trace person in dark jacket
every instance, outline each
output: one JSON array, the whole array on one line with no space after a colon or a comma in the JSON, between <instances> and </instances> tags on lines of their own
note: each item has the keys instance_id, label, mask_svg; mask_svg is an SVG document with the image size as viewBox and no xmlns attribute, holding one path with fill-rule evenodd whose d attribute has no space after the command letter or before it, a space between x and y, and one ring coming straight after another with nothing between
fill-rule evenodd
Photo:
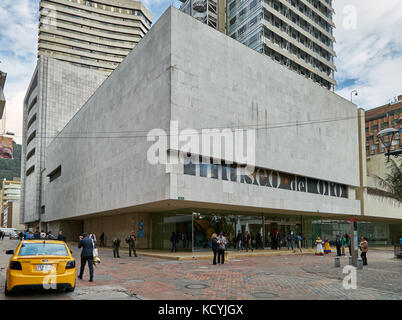
<instances>
[{"instance_id":1,"label":"person in dark jacket","mask_svg":"<svg viewBox=\"0 0 402 320\"><path fill-rule=\"evenodd\" d=\"M177 247L177 237L175 233L176 232L172 232L172 236L171 236L170 240L172 244L172 250L170 251L174 252L172 251L176 252L177 250L176 245Z\"/></svg>"},{"instance_id":2,"label":"person in dark jacket","mask_svg":"<svg viewBox=\"0 0 402 320\"><path fill-rule=\"evenodd\" d=\"M126 238L126 242L129 246L129 257L132 257L131 252L133 252L134 256L137 257L136 248L136 238L135 233L133 230L130 235Z\"/></svg>"},{"instance_id":3,"label":"person in dark jacket","mask_svg":"<svg viewBox=\"0 0 402 320\"><path fill-rule=\"evenodd\" d=\"M211 239L211 245L214 256L213 259L213 265L216 265L216 258L218 253L218 249L217 234L215 233L213 233Z\"/></svg>"},{"instance_id":4,"label":"person in dark jacket","mask_svg":"<svg viewBox=\"0 0 402 320\"><path fill-rule=\"evenodd\" d=\"M82 248L81 257L81 262L80 273L78 277L78 278L82 280L82 278L84 271L86 263L88 262L90 274L90 280L88 281L92 282L93 280L94 273L93 260L93 251L94 247L92 239L90 239L86 233L85 233L80 236L80 239L78 247L78 248Z\"/></svg>"},{"instance_id":5,"label":"person in dark jacket","mask_svg":"<svg viewBox=\"0 0 402 320\"><path fill-rule=\"evenodd\" d=\"M120 258L119 254L119 250L121 242L119 238L118 237L114 237L112 240L113 252L114 258Z\"/></svg>"},{"instance_id":6,"label":"person in dark jacket","mask_svg":"<svg viewBox=\"0 0 402 320\"><path fill-rule=\"evenodd\" d=\"M61 230L60 230L58 235L57 240L66 242L66 238L63 234Z\"/></svg>"},{"instance_id":7,"label":"person in dark jacket","mask_svg":"<svg viewBox=\"0 0 402 320\"><path fill-rule=\"evenodd\" d=\"M337 256L341 256L342 255L341 251L342 247L342 242L340 238L340 237L339 233L336 237L335 244L337 251Z\"/></svg>"},{"instance_id":8,"label":"person in dark jacket","mask_svg":"<svg viewBox=\"0 0 402 320\"><path fill-rule=\"evenodd\" d=\"M102 247L106 246L104 244L104 238L105 236L103 231L100 237L100 242L99 246Z\"/></svg>"},{"instance_id":9,"label":"person in dark jacket","mask_svg":"<svg viewBox=\"0 0 402 320\"><path fill-rule=\"evenodd\" d=\"M41 239L40 234L38 229L34 234L34 239L37 240L35 239L40 239L40 237Z\"/></svg>"},{"instance_id":10,"label":"person in dark jacket","mask_svg":"<svg viewBox=\"0 0 402 320\"><path fill-rule=\"evenodd\" d=\"M243 252L242 240L243 242L243 236L240 230L239 230L236 238L236 242L238 247L238 251L242 250Z\"/></svg>"}]
</instances>

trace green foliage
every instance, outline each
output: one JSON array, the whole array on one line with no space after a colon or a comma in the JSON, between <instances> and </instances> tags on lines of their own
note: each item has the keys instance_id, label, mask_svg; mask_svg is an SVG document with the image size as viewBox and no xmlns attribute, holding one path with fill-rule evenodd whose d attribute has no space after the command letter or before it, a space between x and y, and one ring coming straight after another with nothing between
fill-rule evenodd
<instances>
[{"instance_id":1,"label":"green foliage","mask_svg":"<svg viewBox=\"0 0 402 320\"><path fill-rule=\"evenodd\" d=\"M2 181L5 177L7 180L11 180L15 177L20 177L21 169L21 152L22 146L17 144L13 141L13 153L14 159L0 159L0 178Z\"/></svg>"},{"instance_id":2,"label":"green foliage","mask_svg":"<svg viewBox=\"0 0 402 320\"><path fill-rule=\"evenodd\" d=\"M388 166L388 168L390 173L386 175L388 176L384 179L377 177L378 178L381 185L382 186L387 189L387 190L393 197L402 202L402 161L398 166L398 163L394 160L392 158Z\"/></svg>"}]
</instances>

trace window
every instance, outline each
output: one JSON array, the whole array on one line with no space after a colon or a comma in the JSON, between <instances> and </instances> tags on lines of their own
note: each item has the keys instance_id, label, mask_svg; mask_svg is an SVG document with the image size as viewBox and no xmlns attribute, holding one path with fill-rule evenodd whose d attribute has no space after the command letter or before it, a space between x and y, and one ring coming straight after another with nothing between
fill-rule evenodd
<instances>
[{"instance_id":1,"label":"window","mask_svg":"<svg viewBox=\"0 0 402 320\"><path fill-rule=\"evenodd\" d=\"M28 177L33 171L34 173L35 167L35 166L30 167L26 172L26 176Z\"/></svg>"},{"instance_id":2,"label":"window","mask_svg":"<svg viewBox=\"0 0 402 320\"><path fill-rule=\"evenodd\" d=\"M61 176L61 165L54 170L48 175L49 179L50 182L54 181L56 179Z\"/></svg>"}]
</instances>

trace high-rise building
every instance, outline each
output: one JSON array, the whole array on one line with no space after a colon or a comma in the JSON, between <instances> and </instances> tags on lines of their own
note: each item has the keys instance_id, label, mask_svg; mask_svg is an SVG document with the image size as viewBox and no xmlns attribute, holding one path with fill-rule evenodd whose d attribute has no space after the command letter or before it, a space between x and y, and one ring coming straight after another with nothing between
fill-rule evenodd
<instances>
[{"instance_id":1,"label":"high-rise building","mask_svg":"<svg viewBox=\"0 0 402 320\"><path fill-rule=\"evenodd\" d=\"M21 186L20 183L20 178L15 178L9 181L5 179L2 181L1 198L1 206L0 213L1 211L0 220L0 227L11 227L14 221L14 224L19 224L19 213L20 191ZM12 219L7 219L12 217L12 213L14 215Z\"/></svg>"},{"instance_id":2,"label":"high-rise building","mask_svg":"<svg viewBox=\"0 0 402 320\"><path fill-rule=\"evenodd\" d=\"M43 185L47 178L44 174L46 148L88 99L147 32L151 28L152 16L140 1L124 0L98 0L94 1L72 0L41 0L39 5L40 11L39 20L38 61L24 100L23 119L23 132L21 170L21 221L33 228L37 228L40 221L40 214L45 212L43 189Z\"/></svg>"},{"instance_id":3,"label":"high-rise building","mask_svg":"<svg viewBox=\"0 0 402 320\"><path fill-rule=\"evenodd\" d=\"M185 12L212 26L215 16L213 10L206 10L204 3L215 3L214 7L222 8L226 7L226 26L221 31L255 50L260 52L301 75L306 77L326 88L333 91L337 83L334 78L335 67L334 62L335 52L333 46L335 39L333 32L335 25L333 21L334 10L332 6L332 0L218 0L214 1L198 0L186 0L180 9Z\"/></svg>"},{"instance_id":4,"label":"high-rise building","mask_svg":"<svg viewBox=\"0 0 402 320\"><path fill-rule=\"evenodd\" d=\"M126 56L131 50L142 38L151 27L151 15L141 2L129 0L98 0L94 1L84 0L41 0L40 5L40 15L38 56L45 55L83 67L111 72Z\"/></svg>"},{"instance_id":5,"label":"high-rise building","mask_svg":"<svg viewBox=\"0 0 402 320\"><path fill-rule=\"evenodd\" d=\"M3 114L5 106L6 100L4 94L4 87L7 75L7 74L0 70L0 119L3 119Z\"/></svg>"},{"instance_id":6,"label":"high-rise building","mask_svg":"<svg viewBox=\"0 0 402 320\"><path fill-rule=\"evenodd\" d=\"M180 0L182 3L180 10L192 16L202 22L226 34L226 0Z\"/></svg>"},{"instance_id":7,"label":"high-rise building","mask_svg":"<svg viewBox=\"0 0 402 320\"><path fill-rule=\"evenodd\" d=\"M389 103L385 105L369 110L365 112L365 121L366 143L366 156L372 156L378 154L385 153L385 149L381 142L377 138L377 134L381 131L388 128L402 129L402 125L398 124L398 120L402 115L402 95L399 96ZM391 150L392 151L398 150L402 145L402 134L396 134L392 143Z\"/></svg>"},{"instance_id":8,"label":"high-rise building","mask_svg":"<svg viewBox=\"0 0 402 320\"><path fill-rule=\"evenodd\" d=\"M228 23L228 35L233 38L254 49L269 56L273 59L292 70L331 90L337 84L334 78L335 67L334 62L335 53L333 46L335 39L333 35L333 29L335 25L333 21L333 15L332 0L247 0L243 1L235 0L229 0L227 17Z\"/></svg>"}]
</instances>

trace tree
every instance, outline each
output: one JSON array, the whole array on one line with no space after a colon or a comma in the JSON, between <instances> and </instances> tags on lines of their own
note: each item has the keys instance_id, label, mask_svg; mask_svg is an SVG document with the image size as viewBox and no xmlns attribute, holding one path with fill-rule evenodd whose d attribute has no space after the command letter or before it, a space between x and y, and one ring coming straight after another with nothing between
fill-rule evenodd
<instances>
[{"instance_id":1,"label":"tree","mask_svg":"<svg viewBox=\"0 0 402 320\"><path fill-rule=\"evenodd\" d=\"M395 160L391 159L391 161L389 165L388 164L389 173L387 174L385 179L377 176L375 177L378 179L380 186L384 188L396 199L402 202L402 161L398 166L398 164Z\"/></svg>"}]
</instances>

